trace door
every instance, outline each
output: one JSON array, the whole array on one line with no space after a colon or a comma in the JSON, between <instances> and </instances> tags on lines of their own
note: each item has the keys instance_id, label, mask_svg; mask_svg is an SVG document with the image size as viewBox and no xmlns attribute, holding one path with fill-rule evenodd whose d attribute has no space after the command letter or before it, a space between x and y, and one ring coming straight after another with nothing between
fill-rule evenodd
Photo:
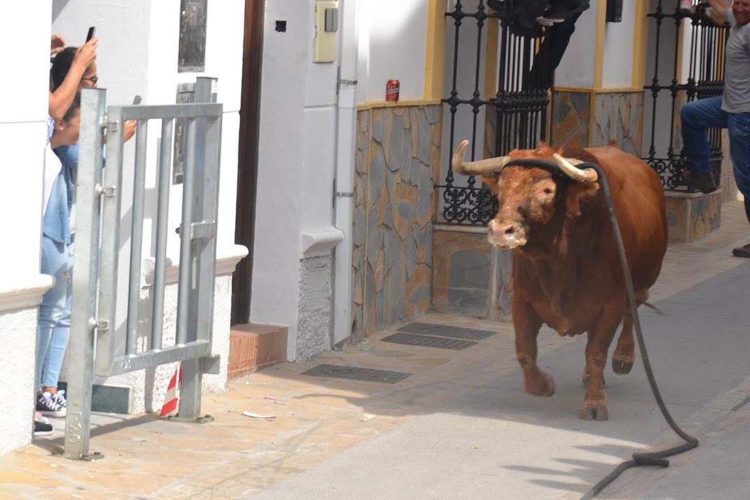
<instances>
[{"instance_id":1,"label":"door","mask_svg":"<svg viewBox=\"0 0 750 500\"><path fill-rule=\"evenodd\" d=\"M235 239L236 243L246 246L249 252L248 256L239 263L233 275L232 306L232 324L245 323L249 322L252 276L255 210L256 196L261 73L263 35L264 7L265 0L245 0L245 27L243 49L243 73L240 118Z\"/></svg>"}]
</instances>

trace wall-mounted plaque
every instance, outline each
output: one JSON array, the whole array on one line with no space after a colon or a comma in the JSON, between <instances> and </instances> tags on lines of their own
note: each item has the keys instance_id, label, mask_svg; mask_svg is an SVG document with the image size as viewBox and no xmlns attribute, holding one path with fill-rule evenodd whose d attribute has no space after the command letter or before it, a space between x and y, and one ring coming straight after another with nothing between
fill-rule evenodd
<instances>
[{"instance_id":1,"label":"wall-mounted plaque","mask_svg":"<svg viewBox=\"0 0 750 500\"><path fill-rule=\"evenodd\" d=\"M205 70L206 23L207 17L207 0L181 0L179 41L178 72L201 72Z\"/></svg>"}]
</instances>

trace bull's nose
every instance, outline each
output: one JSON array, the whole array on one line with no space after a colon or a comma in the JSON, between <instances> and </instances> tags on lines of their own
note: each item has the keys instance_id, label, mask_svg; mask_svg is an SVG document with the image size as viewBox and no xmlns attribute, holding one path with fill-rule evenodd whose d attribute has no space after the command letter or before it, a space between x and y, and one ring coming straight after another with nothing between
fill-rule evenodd
<instances>
[{"instance_id":1,"label":"bull's nose","mask_svg":"<svg viewBox=\"0 0 750 500\"><path fill-rule=\"evenodd\" d=\"M489 242L494 245L504 248L512 249L525 244L526 240L524 229L516 223L502 223L492 219L489 225Z\"/></svg>"},{"instance_id":2,"label":"bull's nose","mask_svg":"<svg viewBox=\"0 0 750 500\"><path fill-rule=\"evenodd\" d=\"M516 233L516 229L514 224L501 224L494 220L492 220L489 226L490 232L493 236L498 237L512 237Z\"/></svg>"}]
</instances>

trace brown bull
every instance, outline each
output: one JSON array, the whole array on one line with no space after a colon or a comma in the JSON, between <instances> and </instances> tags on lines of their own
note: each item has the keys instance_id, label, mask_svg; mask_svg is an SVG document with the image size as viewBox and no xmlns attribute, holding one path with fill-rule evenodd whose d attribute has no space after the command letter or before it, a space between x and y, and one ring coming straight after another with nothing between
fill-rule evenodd
<instances>
[{"instance_id":1,"label":"brown bull","mask_svg":"<svg viewBox=\"0 0 750 500\"><path fill-rule=\"evenodd\" d=\"M500 209L489 225L489 242L495 246L513 251L513 291L512 312L518 360L523 370L525 391L534 395L551 396L555 391L554 379L537 366L537 338L541 325L545 323L562 335L573 336L587 332L586 361L583 377L586 391L580 418L606 420L608 415L603 373L609 348L619 323L623 326L612 360L615 373L629 373L634 361L633 320L629 312L626 288L604 196L595 169L575 167L582 162L596 162L606 173L628 260L638 305L644 302L660 271L667 244L667 231L664 194L659 178L646 163L614 146L579 149L542 147L536 150L516 150L508 156L465 163L461 160L469 141L462 141L453 156L453 169L459 173L478 175L497 195ZM522 158L551 161L561 167L560 171L536 167L504 166L509 160Z\"/></svg>"}]
</instances>

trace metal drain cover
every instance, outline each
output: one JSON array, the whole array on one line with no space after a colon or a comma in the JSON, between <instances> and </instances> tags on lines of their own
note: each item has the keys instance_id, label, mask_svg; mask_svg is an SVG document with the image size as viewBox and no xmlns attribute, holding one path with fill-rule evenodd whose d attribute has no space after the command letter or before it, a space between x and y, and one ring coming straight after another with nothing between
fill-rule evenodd
<instances>
[{"instance_id":1,"label":"metal drain cover","mask_svg":"<svg viewBox=\"0 0 750 500\"><path fill-rule=\"evenodd\" d=\"M302 375L335 378L372 382L387 383L395 383L409 377L411 373L355 367L351 366L343 366L326 364L322 364L302 373Z\"/></svg>"},{"instance_id":2,"label":"metal drain cover","mask_svg":"<svg viewBox=\"0 0 750 500\"><path fill-rule=\"evenodd\" d=\"M432 323L425 323L415 322L400 327L397 331L418 334L469 340L478 341L497 334L496 332L485 330L465 328L445 325Z\"/></svg>"},{"instance_id":3,"label":"metal drain cover","mask_svg":"<svg viewBox=\"0 0 750 500\"><path fill-rule=\"evenodd\" d=\"M425 335L421 335L399 332L382 339L382 341L395 343L399 344L457 350L463 350L476 344L476 342L447 338L436 337Z\"/></svg>"}]
</instances>

